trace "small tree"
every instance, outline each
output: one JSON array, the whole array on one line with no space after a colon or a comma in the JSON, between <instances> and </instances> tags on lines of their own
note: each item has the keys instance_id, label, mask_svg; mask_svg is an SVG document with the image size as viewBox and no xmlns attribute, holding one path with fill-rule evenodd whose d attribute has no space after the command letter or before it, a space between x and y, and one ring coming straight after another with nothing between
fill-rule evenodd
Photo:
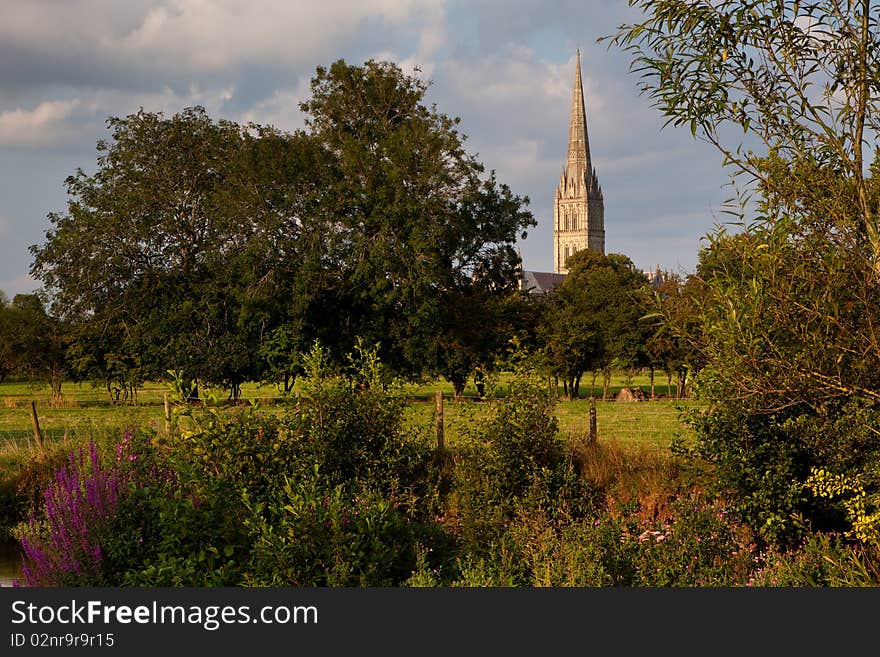
<instances>
[{"instance_id":1,"label":"small tree","mask_svg":"<svg viewBox=\"0 0 880 657\"><path fill-rule=\"evenodd\" d=\"M69 341L69 336L63 324L47 312L44 294L16 294L11 303L0 306L0 365L7 373L15 373L35 380L49 382L53 405L63 401L62 386L69 369L66 353Z\"/></svg>"},{"instance_id":2,"label":"small tree","mask_svg":"<svg viewBox=\"0 0 880 657\"><path fill-rule=\"evenodd\" d=\"M568 261L569 273L566 279L549 297L544 329L544 356L554 375L563 379L566 395L570 398L578 398L580 378L586 371L603 371L603 399L607 398L608 383L613 361L627 365L635 363L644 338L643 328L638 319L644 315L643 292L648 280L625 255L613 254L606 256L591 250L584 250L573 255Z\"/></svg>"}]
</instances>

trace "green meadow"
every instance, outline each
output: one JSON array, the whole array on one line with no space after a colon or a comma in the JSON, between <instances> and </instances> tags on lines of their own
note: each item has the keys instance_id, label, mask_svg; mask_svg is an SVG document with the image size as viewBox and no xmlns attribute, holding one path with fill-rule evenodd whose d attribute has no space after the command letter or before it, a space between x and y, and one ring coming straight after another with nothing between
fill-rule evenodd
<instances>
[{"instance_id":1,"label":"green meadow","mask_svg":"<svg viewBox=\"0 0 880 657\"><path fill-rule=\"evenodd\" d=\"M160 429L165 425L163 397L169 388L161 383L148 383L137 389L136 400L113 403L106 389L87 383L68 383L64 385L64 401L56 406L51 404L47 384L14 382L0 384L0 446L5 451L31 446L34 439L30 402L35 402L40 429L46 442L75 439L127 428L153 425ZM668 447L673 438L686 432L679 419L681 410L694 407L695 401L668 399L666 385L656 385L655 393L660 398L649 402L612 402L622 387L639 387L646 395L651 391L647 376L627 377L619 375L612 379L607 401L601 400L601 388L595 388L598 436L604 438L663 448ZM432 440L436 434L435 395L438 390L444 394L444 438L451 444L480 418L481 403L472 385L467 388L463 399L455 400L451 384L443 380L418 384L406 384L401 388L408 401L407 417L415 433ZM568 401L560 396L555 412L562 435L588 434L589 428L589 384L581 390L582 399ZM261 403L267 412L283 412L284 395L273 385L246 384L242 390L243 401ZM501 375L492 391L497 397L509 393L508 375ZM203 396L213 395L222 402L227 394L220 390L203 390Z\"/></svg>"}]
</instances>

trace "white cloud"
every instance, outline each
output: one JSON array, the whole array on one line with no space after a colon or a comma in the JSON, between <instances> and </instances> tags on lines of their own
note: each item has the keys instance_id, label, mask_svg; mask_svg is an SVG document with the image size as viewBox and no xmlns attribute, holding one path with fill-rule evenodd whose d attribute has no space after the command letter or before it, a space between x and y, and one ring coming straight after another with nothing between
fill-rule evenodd
<instances>
[{"instance_id":1,"label":"white cloud","mask_svg":"<svg viewBox=\"0 0 880 657\"><path fill-rule=\"evenodd\" d=\"M18 108L0 113L0 146L18 147L23 146L44 146L52 143L70 131L65 123L80 103L78 99L71 100L43 101L32 109L26 109Z\"/></svg>"}]
</instances>

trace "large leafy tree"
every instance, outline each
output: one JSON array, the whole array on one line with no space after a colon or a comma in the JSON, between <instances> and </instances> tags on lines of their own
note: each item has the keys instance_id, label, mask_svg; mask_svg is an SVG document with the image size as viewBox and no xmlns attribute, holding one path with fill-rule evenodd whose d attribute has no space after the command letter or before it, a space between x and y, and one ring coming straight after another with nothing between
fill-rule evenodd
<instances>
[{"instance_id":1,"label":"large leafy tree","mask_svg":"<svg viewBox=\"0 0 880 657\"><path fill-rule=\"evenodd\" d=\"M425 102L426 82L405 74L394 63L369 61L357 67L340 60L328 68L320 67L311 84L311 97L301 105L310 133L326 154L328 165L322 175L323 201L318 210L326 230L325 259L333 270L324 289L325 305L333 314L332 330L326 336L339 355L350 351L356 337L381 346L381 360L400 374L439 373L450 376L457 385L491 342L484 335L497 329L489 301L516 289L519 259L514 249L516 238L536 222L526 208L528 200L514 195L465 150L458 118L450 118ZM480 321L482 333L475 330L474 321Z\"/></svg>"},{"instance_id":2,"label":"large leafy tree","mask_svg":"<svg viewBox=\"0 0 880 657\"><path fill-rule=\"evenodd\" d=\"M90 175L81 170L67 179L68 212L49 216L53 225L43 245L33 247L33 272L54 296L56 313L80 328L74 354L80 372L132 384L149 377L163 376L168 369L182 369L189 378L228 385L234 395L240 383L259 374L254 353L262 334L269 330L271 301L277 297L277 283L289 274L289 262L297 262L292 245L300 187L296 183L301 161L297 137L209 118L202 108L190 108L170 118L143 111L126 117L108 119L112 140L98 142L98 172Z\"/></svg>"},{"instance_id":3,"label":"large leafy tree","mask_svg":"<svg viewBox=\"0 0 880 657\"><path fill-rule=\"evenodd\" d=\"M878 165L869 166L880 123L880 5L876 0L674 2L670 0L630 0L645 20L621 27L612 40L633 54L633 69L640 73L642 87L672 124L688 125L693 133L717 147L736 176L744 203L730 209L745 228L734 236L722 229L710 237L695 277L701 292L693 297L701 315L696 334L679 326L679 334L693 336L706 364L698 388L711 403L709 412L695 418L699 438L698 451L716 464L720 483L744 516L770 537L789 538L805 525L841 528L843 512L810 487L811 473L823 468L858 483L851 485L877 504L880 487L880 378L880 346L876 333L880 295L880 240L878 236Z\"/></svg>"},{"instance_id":4,"label":"large leafy tree","mask_svg":"<svg viewBox=\"0 0 880 657\"><path fill-rule=\"evenodd\" d=\"M457 381L494 348L495 303L516 288L519 260L512 245L535 220L525 208L529 200L515 196L465 150L457 122L424 103L427 84L387 62L350 66L341 61L317 71L310 98L302 104L309 130L288 134L267 127L212 120L202 108L190 108L171 117L145 111L108 121L113 137L98 144L98 171L92 175L80 170L68 179L68 212L50 215L52 227L44 244L33 247L33 271L55 300L54 310L78 329L71 355L79 373L125 386L177 369L200 381L226 384L234 397L243 381L262 377L280 382L288 392L301 368L301 355L316 339L331 348L341 363L360 340L382 346L382 360L398 374L442 373ZM479 317L483 331L475 332L470 322ZM470 308L468 316L447 310Z\"/></svg>"}]
</instances>

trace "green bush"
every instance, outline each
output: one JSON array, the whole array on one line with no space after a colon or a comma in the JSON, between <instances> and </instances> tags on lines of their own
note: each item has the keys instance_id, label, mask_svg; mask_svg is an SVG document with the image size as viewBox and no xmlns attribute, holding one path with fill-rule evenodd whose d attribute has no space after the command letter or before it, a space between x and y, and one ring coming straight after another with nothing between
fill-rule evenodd
<instances>
[{"instance_id":1,"label":"green bush","mask_svg":"<svg viewBox=\"0 0 880 657\"><path fill-rule=\"evenodd\" d=\"M372 491L364 490L352 495L351 487L330 484L316 473L311 479L286 480L282 485L280 498L270 505L246 501L251 512L246 524L251 534L252 556L245 583L251 586L395 586L408 578L416 565L416 538L408 520L395 503Z\"/></svg>"},{"instance_id":2,"label":"green bush","mask_svg":"<svg viewBox=\"0 0 880 657\"><path fill-rule=\"evenodd\" d=\"M762 555L762 566L749 581L749 586L798 587L837 587L880 586L880 549L846 541L837 533L817 533L805 535L798 546L787 550L773 549Z\"/></svg>"},{"instance_id":3,"label":"green bush","mask_svg":"<svg viewBox=\"0 0 880 657\"><path fill-rule=\"evenodd\" d=\"M195 440L180 439L175 450L151 430L127 432L117 447L117 459L126 465L128 488L120 499L112 532L104 544L107 577L117 586L228 586L237 584L240 578L240 565L233 556L240 557L246 550L246 535L241 527L242 507L228 477L211 477L215 469L193 452ZM228 462L232 472L240 473L247 470L247 464ZM230 427L215 416L216 427ZM241 418L234 417L233 426L241 426Z\"/></svg>"},{"instance_id":4,"label":"green bush","mask_svg":"<svg viewBox=\"0 0 880 657\"><path fill-rule=\"evenodd\" d=\"M750 532L736 522L724 505L717 502L711 504L699 497L676 499L670 507L670 516L652 528L647 526L636 538L639 548L636 554L634 585L651 586L733 586L745 583L755 565L756 545L750 541Z\"/></svg>"},{"instance_id":5,"label":"green bush","mask_svg":"<svg viewBox=\"0 0 880 657\"><path fill-rule=\"evenodd\" d=\"M880 490L880 442L877 437L880 426L880 414L873 404L853 399L809 407L797 405L769 415L751 408L744 402L727 401L713 406L712 410L692 412L688 420L697 433L696 447L684 451L707 460L714 465L713 488L730 500L732 510L744 521L760 533L764 540L781 546L794 545L808 530L843 531L850 526L843 505L812 495L806 484L814 469L819 468L850 477L857 476L870 496Z\"/></svg>"},{"instance_id":6,"label":"green bush","mask_svg":"<svg viewBox=\"0 0 880 657\"><path fill-rule=\"evenodd\" d=\"M528 373L521 373L512 381L510 394L503 399L491 401L483 419L473 423L473 428L457 447L453 455L452 490L446 499L448 515L464 543L478 549L498 540L506 524L523 509L539 510L552 518L559 514L578 516L592 508L595 501L595 491L580 478L574 454L558 435L557 421L553 414L554 401L544 386Z\"/></svg>"}]
</instances>

